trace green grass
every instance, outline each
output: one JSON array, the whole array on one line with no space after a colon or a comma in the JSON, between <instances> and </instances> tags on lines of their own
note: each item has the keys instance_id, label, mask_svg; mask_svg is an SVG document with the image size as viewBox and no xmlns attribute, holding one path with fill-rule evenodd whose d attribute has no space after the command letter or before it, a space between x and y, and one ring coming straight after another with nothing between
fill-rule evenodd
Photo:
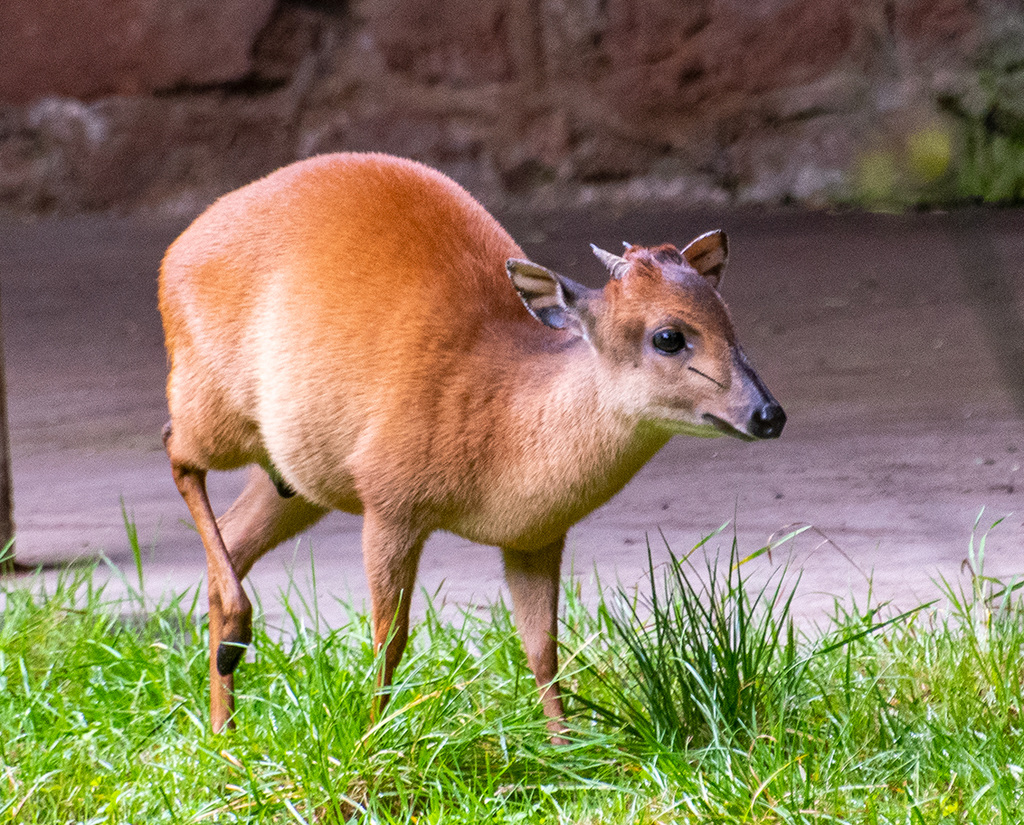
<instances>
[{"instance_id":1,"label":"green grass","mask_svg":"<svg viewBox=\"0 0 1024 825\"><path fill-rule=\"evenodd\" d=\"M432 609L416 627L387 716L372 726L368 715L375 667L367 616L355 611L341 627L326 628L297 596L286 606L291 625L283 630L256 625L254 655L240 667L239 730L217 737L206 729L207 657L202 616L194 593L154 607L138 594L118 604L105 597L92 570L67 571L47 587L41 579L0 586L0 823L110 822L623 823L1018 823L1024 806L1024 618L1014 585L984 575L985 536L969 546L970 585L937 582L937 602L895 617L881 605L837 604L826 630L803 633L790 615L799 576L782 569L756 587L747 571L764 570L763 560L742 559L734 543L717 561L704 562L706 547L653 568L642 588L611 593L591 612L570 588L562 625L564 677L573 732L570 746L551 746L507 608L444 622Z\"/></svg>"}]
</instances>

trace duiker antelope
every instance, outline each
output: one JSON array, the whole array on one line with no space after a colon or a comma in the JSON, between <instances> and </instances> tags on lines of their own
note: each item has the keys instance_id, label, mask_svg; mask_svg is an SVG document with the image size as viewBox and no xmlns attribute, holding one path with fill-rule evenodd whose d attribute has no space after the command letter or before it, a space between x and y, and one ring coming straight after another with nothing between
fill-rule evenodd
<instances>
[{"instance_id":1,"label":"duiker antelope","mask_svg":"<svg viewBox=\"0 0 1024 825\"><path fill-rule=\"evenodd\" d=\"M388 686L407 641L410 599L421 549L430 532L444 529L472 541L500 547L519 631L552 731L562 730L563 707L556 678L556 621L561 557L567 528L610 498L676 433L710 436L726 433L746 440L777 438L786 415L747 362L717 289L726 263L726 236L710 231L684 248L631 246L622 257L593 248L612 276L603 289L590 289L530 261L494 218L453 180L418 163L378 154L335 154L297 162L219 199L170 246L161 266L159 298L171 368L167 387L170 417L163 436L174 478L201 535L208 563L212 727L232 724L234 671L251 636L251 605L240 583L260 556L335 509L363 515L362 548L371 595L374 644L387 647L378 684ZM215 519L205 490L206 473L254 464L244 491L221 519Z\"/></svg>"}]
</instances>

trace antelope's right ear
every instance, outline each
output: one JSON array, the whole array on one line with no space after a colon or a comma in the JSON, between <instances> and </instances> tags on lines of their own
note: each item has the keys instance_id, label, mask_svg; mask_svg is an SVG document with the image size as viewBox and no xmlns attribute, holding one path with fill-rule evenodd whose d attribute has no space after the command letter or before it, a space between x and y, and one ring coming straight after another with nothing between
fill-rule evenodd
<instances>
[{"instance_id":1,"label":"antelope's right ear","mask_svg":"<svg viewBox=\"0 0 1024 825\"><path fill-rule=\"evenodd\" d=\"M526 308L532 316L548 327L567 331L584 338L588 337L582 311L591 290L565 277L532 262L519 259L509 259L506 263L506 268L513 285Z\"/></svg>"},{"instance_id":2,"label":"antelope's right ear","mask_svg":"<svg viewBox=\"0 0 1024 825\"><path fill-rule=\"evenodd\" d=\"M716 289L720 288L728 256L728 243L726 234L721 230L713 230L698 237L682 250L682 254L690 264Z\"/></svg>"}]
</instances>

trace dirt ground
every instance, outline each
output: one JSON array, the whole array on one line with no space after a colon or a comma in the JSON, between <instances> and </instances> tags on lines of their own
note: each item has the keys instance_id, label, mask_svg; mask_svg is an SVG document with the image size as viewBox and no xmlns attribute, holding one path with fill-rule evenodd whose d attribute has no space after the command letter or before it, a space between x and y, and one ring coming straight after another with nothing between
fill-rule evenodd
<instances>
[{"instance_id":1,"label":"dirt ground","mask_svg":"<svg viewBox=\"0 0 1024 825\"><path fill-rule=\"evenodd\" d=\"M959 580L974 521L984 507L983 526L1006 517L988 538L987 570L1002 575L1024 572L1020 500L1024 492L1024 280L1024 212L1008 211L896 217L757 212L614 214L583 211L555 216L513 216L505 222L535 260L591 284L602 278L588 242L616 250L620 243L684 242L716 226L730 233L731 258L723 289L750 360L788 412L789 422L780 441L754 444L677 437L613 500L570 532L571 568L586 599L596 594L595 571L602 585L637 585L646 569L646 539L650 537L656 560L665 559L664 541L681 554L724 523L730 526L706 548L727 550L735 531L741 552L749 553L796 525L813 526L773 560L803 572L798 611L810 620L824 620L833 595L864 594L871 579L875 598L907 607L936 594L935 577ZM147 594L156 599L194 590L204 580L204 553L172 482L161 442L165 361L155 300L156 271L162 251L187 222L149 216L0 221L0 273L20 561L51 564L102 553L134 583L136 576L120 508L134 519L143 548ZM294 587L309 596L315 578L320 607L330 621L341 613L338 601L365 602L357 517L337 514L259 563L249 579L272 623L281 619L278 594ZM487 605L501 593L500 553L440 534L426 546L420 584L450 605ZM225 508L242 479L231 474L210 481L216 507ZM114 574L110 593L125 587Z\"/></svg>"}]
</instances>

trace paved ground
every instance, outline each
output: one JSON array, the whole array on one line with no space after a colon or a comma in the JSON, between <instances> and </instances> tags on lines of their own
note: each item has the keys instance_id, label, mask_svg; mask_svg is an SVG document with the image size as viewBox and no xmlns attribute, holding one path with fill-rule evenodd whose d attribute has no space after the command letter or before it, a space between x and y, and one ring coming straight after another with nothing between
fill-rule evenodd
<instances>
[{"instance_id":1,"label":"paved ground","mask_svg":"<svg viewBox=\"0 0 1024 825\"><path fill-rule=\"evenodd\" d=\"M608 215L580 213L551 218L517 217L506 222L534 259L587 282L601 277L587 242L615 249L620 241L681 243L717 225L730 233L732 257L723 289L749 357L788 412L789 424L781 441L761 444L676 438L618 497L570 532L573 568L585 596L593 598L595 568L603 583L637 584L646 565L645 537L651 536L656 558L664 558L662 537L679 553L727 521L732 525L709 548L727 548L735 529L742 552L750 552L798 523L812 525L781 558L804 571L800 612L822 619L830 594L864 593L871 575L876 597L907 606L934 593L933 576L958 577L976 515L985 507L984 525L1007 515L989 541L987 562L992 573L1024 572L1024 526L1019 512L1024 489L1024 294L1024 212L895 217L778 213ZM18 549L21 561L53 563L101 553L135 577L120 507L133 516L144 550L146 590L154 599L195 589L203 579L205 557L170 477L160 441L165 363L154 298L159 256L185 222L151 218L90 217L32 222L0 221L0 278L11 420ZM337 615L335 595L361 603L366 596L358 543L359 519L338 514L259 564L250 579L272 621L280 617L277 593L294 586L309 594L313 557L321 607L330 618ZM486 604L500 593L501 570L498 551L440 535L427 544L420 584L452 604ZM211 485L217 507L227 506L241 478L227 475Z\"/></svg>"}]
</instances>

